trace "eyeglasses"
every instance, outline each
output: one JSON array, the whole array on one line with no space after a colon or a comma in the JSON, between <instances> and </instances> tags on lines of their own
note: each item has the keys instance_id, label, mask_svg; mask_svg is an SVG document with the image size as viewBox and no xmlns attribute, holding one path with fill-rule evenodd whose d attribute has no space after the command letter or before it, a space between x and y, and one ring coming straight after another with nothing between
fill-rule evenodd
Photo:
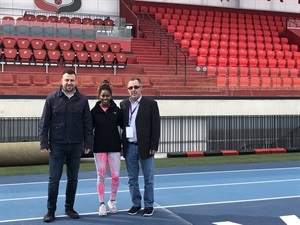
<instances>
[{"instance_id":1,"label":"eyeglasses","mask_svg":"<svg viewBox=\"0 0 300 225\"><path fill-rule=\"evenodd\" d=\"M135 85L133 86L128 87L128 90L137 89L138 89L142 86Z\"/></svg>"}]
</instances>

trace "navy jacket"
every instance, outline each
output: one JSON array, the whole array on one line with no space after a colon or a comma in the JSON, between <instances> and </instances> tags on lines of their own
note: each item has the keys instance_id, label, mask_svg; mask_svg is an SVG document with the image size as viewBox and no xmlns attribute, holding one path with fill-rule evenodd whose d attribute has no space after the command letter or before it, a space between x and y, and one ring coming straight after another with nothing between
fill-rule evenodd
<instances>
[{"instance_id":1,"label":"navy jacket","mask_svg":"<svg viewBox=\"0 0 300 225\"><path fill-rule=\"evenodd\" d=\"M92 109L91 111L93 123L94 131L94 146L93 151L94 153L105 152L121 152L121 140L120 133L118 127L122 127L122 114L120 109L112 99L110 105L105 113L102 108L98 105L102 102L98 101Z\"/></svg>"},{"instance_id":2,"label":"navy jacket","mask_svg":"<svg viewBox=\"0 0 300 225\"><path fill-rule=\"evenodd\" d=\"M157 102L149 98L143 96L141 99L140 104L138 109L135 123L136 123L137 140L139 155L142 159L146 159L153 156L149 154L149 150L154 150L158 151L159 140L160 138L160 116L158 107ZM128 125L129 117L129 111L130 103L129 99L124 99L120 104L123 115L123 134L122 132L123 154L126 159L127 146L128 146L126 135L126 131L125 127Z\"/></svg>"},{"instance_id":3,"label":"navy jacket","mask_svg":"<svg viewBox=\"0 0 300 225\"><path fill-rule=\"evenodd\" d=\"M49 150L51 143L71 144L69 143L83 143L84 148L92 149L93 145L92 119L88 102L88 99L77 90L77 87L75 94L70 99L64 94L61 89L56 91L49 94L46 99L41 119L39 125L40 149L48 148Z\"/></svg>"}]
</instances>

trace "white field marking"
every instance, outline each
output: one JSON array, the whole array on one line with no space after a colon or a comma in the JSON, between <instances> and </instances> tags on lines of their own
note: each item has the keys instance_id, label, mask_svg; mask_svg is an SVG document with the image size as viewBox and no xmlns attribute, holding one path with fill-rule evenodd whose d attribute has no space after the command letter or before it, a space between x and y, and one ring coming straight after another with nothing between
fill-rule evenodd
<instances>
[{"instance_id":1,"label":"white field marking","mask_svg":"<svg viewBox=\"0 0 300 225\"><path fill-rule=\"evenodd\" d=\"M211 205L226 204L239 203L250 202L263 201L280 200L285 199L300 198L300 194L299 196L289 196L273 198L268 198L256 199L246 200L230 201L216 202L206 203L188 204L177 205L161 206L154 207L154 208L159 209L174 208L183 207L200 206ZM4 220L0 221L0 223L11 222L25 221L34 220L41 220L42 218L43 217L39 217L35 218L31 218L12 220ZM88 213L80 213L80 215L91 215L98 214L98 212L92 212ZM58 215L55 217L66 217L66 215ZM129 210L127 209L123 210L117 210L120 212ZM287 224L290 225L299 225L297 224Z\"/></svg>"},{"instance_id":2,"label":"white field marking","mask_svg":"<svg viewBox=\"0 0 300 225\"><path fill-rule=\"evenodd\" d=\"M44 218L42 217L35 217L31 218L24 218L20 219L8 220L4 220L0 221L0 223L16 222L26 221L41 220ZM84 213L80 213L80 216L89 215L93 215L97 214L98 216L98 211L96 212ZM57 218L69 217L67 215L55 215L56 219ZM118 212L128 211L130 209L126 209L124 210L118 210Z\"/></svg>"},{"instance_id":3,"label":"white field marking","mask_svg":"<svg viewBox=\"0 0 300 225\"><path fill-rule=\"evenodd\" d=\"M215 184L197 185L169 187L165 187L155 188L155 191L162 190L184 189L197 188L214 187L227 186L246 185L258 184L275 183L291 182L300 181L300 177L299 179L293 179L279 180L263 181L247 182L227 183ZM17 201L35 199L41 199L48 198L45 196L37 196L35 197L13 198L7 199L0 199L0 202L11 201ZM85 196L98 194L96 192L92 192L90 193L78 193L75 195L80 196ZM125 192L129 192L129 190L119 190L118 193ZM57 197L63 197L66 195L60 195ZM144 189L141 189L141 191L144 191ZM109 193L111 192L107 192L105 193Z\"/></svg>"},{"instance_id":4,"label":"white field marking","mask_svg":"<svg viewBox=\"0 0 300 225\"><path fill-rule=\"evenodd\" d=\"M265 201L280 200L287 199L300 198L300 195L295 195L297 196L286 196L282 197L264 198L252 199L238 200L230 201L212 202L202 203L184 204L172 205L164 206L164 208L174 208L183 207L200 206L212 205L225 204L241 203L254 202Z\"/></svg>"},{"instance_id":5,"label":"white field marking","mask_svg":"<svg viewBox=\"0 0 300 225\"><path fill-rule=\"evenodd\" d=\"M239 170L218 171L200 172L184 173L166 174L159 174L154 176L178 176L185 175L202 174L210 174L227 173L234 173L249 172L266 171L270 171L287 170L296 170L300 169L300 167L290 167L286 168L273 168L261 169L257 169Z\"/></svg>"},{"instance_id":6,"label":"white field marking","mask_svg":"<svg viewBox=\"0 0 300 225\"><path fill-rule=\"evenodd\" d=\"M173 216L176 220L180 220L182 222L187 225L191 225L193 224L189 222L176 214L172 212L168 209L160 205L155 202L156 206L156 207L153 208L159 208L163 210L164 211L165 211Z\"/></svg>"},{"instance_id":7,"label":"white field marking","mask_svg":"<svg viewBox=\"0 0 300 225\"><path fill-rule=\"evenodd\" d=\"M213 224L218 225L243 225L241 224L240 224L228 221L223 221L225 222L213 222Z\"/></svg>"},{"instance_id":8,"label":"white field marking","mask_svg":"<svg viewBox=\"0 0 300 225\"><path fill-rule=\"evenodd\" d=\"M281 219L288 225L300 225L300 219L295 215L287 215L285 216L280 216Z\"/></svg>"},{"instance_id":9,"label":"white field marking","mask_svg":"<svg viewBox=\"0 0 300 225\"><path fill-rule=\"evenodd\" d=\"M155 175L155 177L174 176L180 176L193 175L210 174L229 173L235 173L248 172L267 171L289 170L295 170L300 169L300 167L289 167L287 168L278 168L260 169L256 169L242 170L238 170L218 171L200 172L184 173L164 174L159 174ZM44 184L48 184L48 181L44 181L42 182L32 182L14 183L0 184L0 187L5 186L10 186L27 185ZM81 182L94 181L98 179L96 178L90 178L88 179L80 179L77 181ZM128 179L128 177L126 176L124 177L120 177L120 179ZM65 183L68 181L66 180L62 180L60 181ZM111 179L111 177L107 177L106 179ZM141 174L140 178L144 177Z\"/></svg>"}]
</instances>

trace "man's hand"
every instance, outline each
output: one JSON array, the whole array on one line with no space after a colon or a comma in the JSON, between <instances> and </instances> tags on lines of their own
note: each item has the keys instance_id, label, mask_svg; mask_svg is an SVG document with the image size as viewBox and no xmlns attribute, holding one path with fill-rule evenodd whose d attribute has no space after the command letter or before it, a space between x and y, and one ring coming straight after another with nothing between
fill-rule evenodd
<instances>
[{"instance_id":1,"label":"man's hand","mask_svg":"<svg viewBox=\"0 0 300 225\"><path fill-rule=\"evenodd\" d=\"M157 152L154 150L150 150L149 154L152 155L153 155Z\"/></svg>"},{"instance_id":2,"label":"man's hand","mask_svg":"<svg viewBox=\"0 0 300 225\"><path fill-rule=\"evenodd\" d=\"M52 151L49 149L41 149L41 151L40 149L41 153L50 153Z\"/></svg>"},{"instance_id":3,"label":"man's hand","mask_svg":"<svg viewBox=\"0 0 300 225\"><path fill-rule=\"evenodd\" d=\"M92 151L90 149L84 149L84 154L88 154Z\"/></svg>"}]
</instances>

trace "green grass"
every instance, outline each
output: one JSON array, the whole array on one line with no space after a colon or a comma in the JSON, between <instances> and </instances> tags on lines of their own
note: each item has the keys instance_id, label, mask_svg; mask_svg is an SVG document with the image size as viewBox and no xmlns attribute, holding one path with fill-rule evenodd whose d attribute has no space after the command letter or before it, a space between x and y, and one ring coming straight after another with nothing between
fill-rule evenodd
<instances>
[{"instance_id":1,"label":"green grass","mask_svg":"<svg viewBox=\"0 0 300 225\"><path fill-rule=\"evenodd\" d=\"M229 164L241 164L250 163L273 162L296 161L300 161L300 153L288 153L286 154L275 154L249 155L227 156L222 156L200 157L176 158L172 158L156 159L156 168L171 167L196 166L214 165ZM48 174L48 165L33 165L31 166L16 166L0 167L0 176L28 175L31 174ZM95 165L92 159L82 160L80 171L95 171ZM125 169L125 164L123 160L122 162L121 169Z\"/></svg>"}]
</instances>

